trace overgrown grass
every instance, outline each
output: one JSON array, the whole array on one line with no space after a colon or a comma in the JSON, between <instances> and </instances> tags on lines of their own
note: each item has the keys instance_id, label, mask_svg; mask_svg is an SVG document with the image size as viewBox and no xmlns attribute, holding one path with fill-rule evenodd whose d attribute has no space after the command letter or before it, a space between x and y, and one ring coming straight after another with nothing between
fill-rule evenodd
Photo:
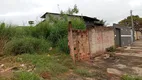
<instances>
[{"instance_id":1,"label":"overgrown grass","mask_svg":"<svg viewBox=\"0 0 142 80\"><path fill-rule=\"evenodd\" d=\"M60 16L63 17L59 20L56 18L49 19L48 21L41 22L41 23L33 27L21 27L9 25L7 25L3 23L0 24L0 39L6 39L8 41L4 49L10 53L18 54L27 53L39 53L37 52L40 51L34 48L34 44L37 44L37 48L38 47L39 47L38 45L43 45L43 40L46 45L46 41L50 43L48 46L56 48L58 47L60 50L61 51L66 52L64 53L69 53L68 44L67 36L68 34L68 25L69 19L68 21L67 16ZM86 29L85 24L83 20L79 18L71 18L72 24L74 29ZM40 48L41 49L43 48L44 49L44 47L40 47ZM42 51L44 52L45 50L39 50ZM38 42L41 41L41 43Z\"/></svg>"},{"instance_id":2,"label":"overgrown grass","mask_svg":"<svg viewBox=\"0 0 142 80\"><path fill-rule=\"evenodd\" d=\"M15 73L15 75L14 80L43 80L38 76L40 75L34 74L36 73L26 72L19 72Z\"/></svg>"},{"instance_id":3,"label":"overgrown grass","mask_svg":"<svg viewBox=\"0 0 142 80\"><path fill-rule=\"evenodd\" d=\"M39 39L31 37L24 37L22 38L14 38L8 42L5 46L5 53L10 54L19 55L17 54L31 53L29 54L38 53L43 53L48 52L48 51L51 46L49 41L43 39Z\"/></svg>"},{"instance_id":4,"label":"overgrown grass","mask_svg":"<svg viewBox=\"0 0 142 80\"><path fill-rule=\"evenodd\" d=\"M71 58L70 59L69 55L61 54L63 55L58 55L56 56L57 53L53 55L53 53L51 54L36 55L34 55L26 54L22 55L17 58L17 61L24 63L30 63L34 65L35 65L36 68L35 73L49 72L52 76L56 76L57 75L68 71L70 67L67 66L69 65L73 65Z\"/></svg>"},{"instance_id":5,"label":"overgrown grass","mask_svg":"<svg viewBox=\"0 0 142 80\"><path fill-rule=\"evenodd\" d=\"M89 73L89 69L82 68L78 68L73 71L81 76L86 77L92 77L96 75L90 72Z\"/></svg>"}]
</instances>

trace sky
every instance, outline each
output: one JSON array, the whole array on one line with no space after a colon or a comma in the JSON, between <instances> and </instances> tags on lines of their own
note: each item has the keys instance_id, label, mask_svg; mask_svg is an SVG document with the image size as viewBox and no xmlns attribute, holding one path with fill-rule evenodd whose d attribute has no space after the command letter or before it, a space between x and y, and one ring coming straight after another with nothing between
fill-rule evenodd
<instances>
[{"instance_id":1,"label":"sky","mask_svg":"<svg viewBox=\"0 0 142 80\"><path fill-rule=\"evenodd\" d=\"M35 21L35 23L37 23L41 21L43 19L39 18L46 12L52 12L59 13L61 11L59 10L64 10L64 11L68 9L68 8L72 8L75 4L77 5L79 9L79 13L78 14L91 17L96 17L96 18L105 20L107 23L107 25L112 25L113 23L117 23L121 20L125 18L130 15L130 10L133 10L133 14L136 15L138 15L142 17L142 0L1 0L0 7L0 22L5 22L9 24L22 25L27 25L28 23L28 21Z\"/></svg>"}]
</instances>

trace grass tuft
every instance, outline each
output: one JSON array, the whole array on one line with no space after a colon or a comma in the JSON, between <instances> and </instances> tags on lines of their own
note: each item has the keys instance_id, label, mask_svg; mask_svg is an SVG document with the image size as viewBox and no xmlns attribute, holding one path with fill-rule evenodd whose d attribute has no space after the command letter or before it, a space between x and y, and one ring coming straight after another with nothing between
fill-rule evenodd
<instances>
[{"instance_id":1,"label":"grass tuft","mask_svg":"<svg viewBox=\"0 0 142 80\"><path fill-rule=\"evenodd\" d=\"M122 80L142 80L142 77L137 76L133 76L125 75L123 77L122 75Z\"/></svg>"},{"instance_id":2,"label":"grass tuft","mask_svg":"<svg viewBox=\"0 0 142 80\"><path fill-rule=\"evenodd\" d=\"M77 70L76 68L74 72L84 77L93 77L95 75L93 74L91 72L90 73L88 69L82 68L77 68Z\"/></svg>"},{"instance_id":3,"label":"grass tuft","mask_svg":"<svg viewBox=\"0 0 142 80\"><path fill-rule=\"evenodd\" d=\"M19 72L15 73L15 79L13 80L42 80L38 75L33 73L27 72Z\"/></svg>"}]
</instances>

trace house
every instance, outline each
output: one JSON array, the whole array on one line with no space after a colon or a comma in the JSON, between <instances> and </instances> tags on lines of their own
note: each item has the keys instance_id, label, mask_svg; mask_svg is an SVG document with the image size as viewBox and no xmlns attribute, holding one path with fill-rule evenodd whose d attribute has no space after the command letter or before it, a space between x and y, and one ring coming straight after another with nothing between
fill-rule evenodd
<instances>
[{"instance_id":1,"label":"house","mask_svg":"<svg viewBox=\"0 0 142 80\"><path fill-rule=\"evenodd\" d=\"M86 25L95 26L103 26L103 24L102 22L101 24L99 19L86 16L78 15L73 15L65 14L68 16L68 20L70 20L72 18L83 18L84 21ZM40 17L44 19L44 21L49 20L49 15L54 16L56 18L61 18L61 14L57 13L53 13L47 12L45 14Z\"/></svg>"},{"instance_id":2,"label":"house","mask_svg":"<svg viewBox=\"0 0 142 80\"><path fill-rule=\"evenodd\" d=\"M114 31L115 37L115 45L118 47L122 47L131 45L133 41L132 34L132 28L130 27L128 27L116 24L113 24Z\"/></svg>"}]
</instances>

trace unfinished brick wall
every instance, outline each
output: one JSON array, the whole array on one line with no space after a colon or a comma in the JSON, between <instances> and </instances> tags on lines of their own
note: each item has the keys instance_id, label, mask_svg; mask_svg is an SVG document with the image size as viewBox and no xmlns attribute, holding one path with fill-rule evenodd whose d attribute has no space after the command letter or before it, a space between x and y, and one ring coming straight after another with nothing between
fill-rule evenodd
<instances>
[{"instance_id":1,"label":"unfinished brick wall","mask_svg":"<svg viewBox=\"0 0 142 80\"><path fill-rule=\"evenodd\" d=\"M72 30L73 34L73 40L74 48L74 52L76 60L80 61L85 60L89 60L90 58L89 46L88 37L88 32L86 29L85 31L81 30Z\"/></svg>"},{"instance_id":2,"label":"unfinished brick wall","mask_svg":"<svg viewBox=\"0 0 142 80\"><path fill-rule=\"evenodd\" d=\"M102 25L102 27L100 26L98 27L92 27L88 28L89 35L89 39L90 49L91 56L96 56L101 54L105 52L106 50L106 48L108 48L112 46L114 46L114 32L112 28L103 27Z\"/></svg>"},{"instance_id":3,"label":"unfinished brick wall","mask_svg":"<svg viewBox=\"0 0 142 80\"><path fill-rule=\"evenodd\" d=\"M88 30L73 30L71 24L69 26L68 37L68 41L69 39L68 43L70 50L70 54L72 57L75 63L75 61L85 61L90 60L90 56L89 45L88 39L89 41L88 36Z\"/></svg>"}]
</instances>

